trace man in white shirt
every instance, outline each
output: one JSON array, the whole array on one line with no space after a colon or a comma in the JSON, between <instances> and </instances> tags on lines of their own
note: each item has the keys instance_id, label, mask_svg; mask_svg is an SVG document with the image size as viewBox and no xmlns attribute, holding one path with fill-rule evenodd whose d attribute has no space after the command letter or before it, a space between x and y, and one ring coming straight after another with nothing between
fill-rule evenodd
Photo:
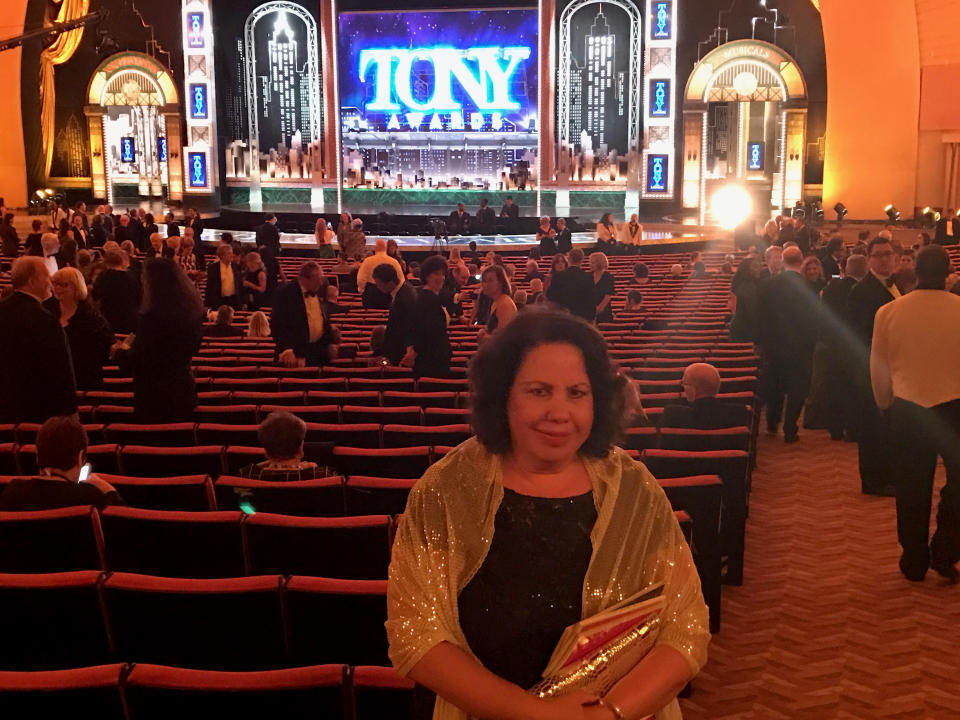
<instances>
[{"instance_id":1,"label":"man in white shirt","mask_svg":"<svg viewBox=\"0 0 960 720\"><path fill-rule=\"evenodd\" d=\"M387 254L387 243L382 237L376 240L374 254L364 259L360 265L357 274L357 291L361 294L364 308L373 309L389 309L391 304L390 297L379 291L372 279L374 270L377 266L385 264L393 266L399 278L398 287L404 284L404 273L402 267L398 261Z\"/></svg>"},{"instance_id":2,"label":"man in white shirt","mask_svg":"<svg viewBox=\"0 0 960 720\"><path fill-rule=\"evenodd\" d=\"M953 584L960 580L955 564L960 560L960 331L960 297L945 291L945 280L950 271L949 255L940 245L923 247L917 257L918 289L878 309L875 320L870 365L872 385L877 406L888 413L890 428L889 440L896 485L898 538L902 548L900 570L911 581L922 581L929 566ZM938 456L943 458L947 479L937 512L938 526L928 548L929 522L934 477Z\"/></svg>"}]
</instances>

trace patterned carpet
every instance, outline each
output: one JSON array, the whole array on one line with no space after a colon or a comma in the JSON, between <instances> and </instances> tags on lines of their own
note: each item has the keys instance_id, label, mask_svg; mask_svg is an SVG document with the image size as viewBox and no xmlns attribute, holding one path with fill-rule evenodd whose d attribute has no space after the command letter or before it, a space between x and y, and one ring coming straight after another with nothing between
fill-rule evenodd
<instances>
[{"instance_id":1,"label":"patterned carpet","mask_svg":"<svg viewBox=\"0 0 960 720\"><path fill-rule=\"evenodd\" d=\"M791 446L761 433L747 532L744 586L724 588L722 631L712 639L709 662L694 682L692 696L682 702L685 720L754 719L852 720L960 718L960 586L950 587L931 570L923 584L908 583L899 573L894 499L863 496L859 491L856 444L831 442L825 431L801 431L801 441ZM940 467L937 488L943 484Z\"/></svg>"}]
</instances>

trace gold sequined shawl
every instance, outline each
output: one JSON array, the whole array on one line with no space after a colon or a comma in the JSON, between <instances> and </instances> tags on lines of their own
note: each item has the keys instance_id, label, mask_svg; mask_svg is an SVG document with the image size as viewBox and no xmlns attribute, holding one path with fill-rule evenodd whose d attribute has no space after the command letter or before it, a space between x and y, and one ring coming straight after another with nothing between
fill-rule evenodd
<instances>
[{"instance_id":1,"label":"gold sequined shawl","mask_svg":"<svg viewBox=\"0 0 960 720\"><path fill-rule=\"evenodd\" d=\"M458 596L484 562L494 534L494 520L503 497L500 457L490 453L474 438L460 445L428 470L412 490L394 544L389 572L387 629L391 661L399 673L406 676L430 649L445 640L472 654L458 622ZM708 615L691 554L662 489L643 465L632 460L625 452L616 447L606 459L583 459L591 479L598 517L591 535L593 550L583 586L583 617L588 617L662 580L667 601L658 643L673 647L688 659L694 673L704 664L709 640ZM438 696L433 720L466 720L467 714ZM657 720L676 720L681 717L676 699L656 715Z\"/></svg>"}]
</instances>

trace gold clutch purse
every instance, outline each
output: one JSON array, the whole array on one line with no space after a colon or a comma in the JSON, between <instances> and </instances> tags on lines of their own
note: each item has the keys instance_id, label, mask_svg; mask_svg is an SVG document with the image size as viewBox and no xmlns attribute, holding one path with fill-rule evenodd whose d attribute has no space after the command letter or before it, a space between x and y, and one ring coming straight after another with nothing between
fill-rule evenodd
<instances>
[{"instance_id":1,"label":"gold clutch purse","mask_svg":"<svg viewBox=\"0 0 960 720\"><path fill-rule=\"evenodd\" d=\"M664 604L661 584L566 629L543 675L543 680L529 691L541 698L556 697L574 691L586 691L601 697L636 666L656 644L661 624L660 614Z\"/></svg>"}]
</instances>

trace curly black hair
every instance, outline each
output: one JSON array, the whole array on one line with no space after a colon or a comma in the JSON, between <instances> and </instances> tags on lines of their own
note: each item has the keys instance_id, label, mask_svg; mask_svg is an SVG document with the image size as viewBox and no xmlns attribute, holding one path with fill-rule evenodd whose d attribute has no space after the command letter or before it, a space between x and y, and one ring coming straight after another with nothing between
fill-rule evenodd
<instances>
[{"instance_id":1,"label":"curly black hair","mask_svg":"<svg viewBox=\"0 0 960 720\"><path fill-rule=\"evenodd\" d=\"M565 343L577 347L582 353L594 401L594 416L590 435L579 450L583 455L594 457L606 457L611 447L619 438L623 430L626 380L612 363L604 339L594 326L566 312L549 308L534 307L519 314L486 342L472 360L469 371L472 407L471 422L477 438L492 453L502 454L510 451L512 444L507 412L508 397L521 364L531 350L546 343Z\"/></svg>"}]
</instances>

